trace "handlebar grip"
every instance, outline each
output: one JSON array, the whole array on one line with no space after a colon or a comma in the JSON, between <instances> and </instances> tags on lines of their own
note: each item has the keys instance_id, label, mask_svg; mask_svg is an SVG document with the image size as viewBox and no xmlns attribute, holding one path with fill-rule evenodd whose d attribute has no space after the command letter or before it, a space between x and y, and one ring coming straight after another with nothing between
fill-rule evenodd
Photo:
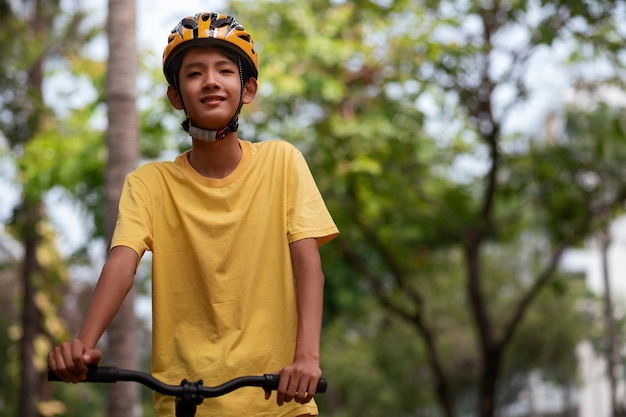
<instances>
[{"instance_id":1,"label":"handlebar grip","mask_svg":"<svg viewBox=\"0 0 626 417\"><path fill-rule=\"evenodd\" d=\"M279 385L280 375L278 374L265 374L265 379L266 377L267 384L266 388L273 390L277 390ZM316 393L325 393L327 389L327 380L323 377L319 379L316 390Z\"/></svg>"},{"instance_id":2,"label":"handlebar grip","mask_svg":"<svg viewBox=\"0 0 626 417\"><path fill-rule=\"evenodd\" d=\"M47 376L47 380L50 381L61 381L61 379L49 368L48 367Z\"/></svg>"},{"instance_id":3,"label":"handlebar grip","mask_svg":"<svg viewBox=\"0 0 626 417\"><path fill-rule=\"evenodd\" d=\"M86 378L84 382L95 382L110 383L114 383L118 381L119 373L117 368L113 367L103 367L93 366L88 368L87 374ZM49 367L48 369L48 381L62 381Z\"/></svg>"}]
</instances>

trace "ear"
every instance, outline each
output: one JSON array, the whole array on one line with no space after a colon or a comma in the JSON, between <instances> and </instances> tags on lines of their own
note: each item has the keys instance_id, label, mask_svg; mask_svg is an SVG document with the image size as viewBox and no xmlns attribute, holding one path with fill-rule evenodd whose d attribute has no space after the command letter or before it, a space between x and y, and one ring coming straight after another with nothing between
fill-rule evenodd
<instances>
[{"instance_id":1,"label":"ear","mask_svg":"<svg viewBox=\"0 0 626 417\"><path fill-rule=\"evenodd\" d=\"M248 104L253 101L256 95L258 87L258 84L256 78L249 78L244 87L243 95L242 96L242 100L244 104Z\"/></svg>"},{"instance_id":2,"label":"ear","mask_svg":"<svg viewBox=\"0 0 626 417\"><path fill-rule=\"evenodd\" d=\"M172 85L168 85L167 94L169 101L174 108L178 110L182 110L183 106L181 98L176 90Z\"/></svg>"}]
</instances>

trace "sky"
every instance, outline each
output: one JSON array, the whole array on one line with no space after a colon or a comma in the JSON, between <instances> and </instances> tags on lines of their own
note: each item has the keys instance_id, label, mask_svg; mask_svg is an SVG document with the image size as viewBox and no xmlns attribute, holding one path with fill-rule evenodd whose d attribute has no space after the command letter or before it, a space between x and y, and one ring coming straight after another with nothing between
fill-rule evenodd
<instances>
[{"instance_id":1,"label":"sky","mask_svg":"<svg viewBox=\"0 0 626 417\"><path fill-rule=\"evenodd\" d=\"M159 56L161 55L166 43L169 33L183 17L203 11L209 11L222 12L226 6L227 2L222 0L201 1L199 0L160 1L148 0L137 0L138 40L140 47L144 45L148 47ZM100 3L105 3L103 7L106 7L106 1L99 0Z\"/></svg>"}]
</instances>

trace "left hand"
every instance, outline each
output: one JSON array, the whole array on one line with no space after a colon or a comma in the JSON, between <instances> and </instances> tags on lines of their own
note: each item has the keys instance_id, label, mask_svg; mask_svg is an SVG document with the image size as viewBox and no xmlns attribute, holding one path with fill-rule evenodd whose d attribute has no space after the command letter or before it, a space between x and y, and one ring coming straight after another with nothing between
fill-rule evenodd
<instances>
[{"instance_id":1,"label":"left hand","mask_svg":"<svg viewBox=\"0 0 626 417\"><path fill-rule=\"evenodd\" d=\"M277 404L280 406L293 400L298 403L303 404L310 402L315 395L318 382L322 375L322 372L319 366L319 362L311 360L296 360L294 363L283 368L280 372L280 380L277 392ZM269 399L271 393L266 392L265 398Z\"/></svg>"}]
</instances>

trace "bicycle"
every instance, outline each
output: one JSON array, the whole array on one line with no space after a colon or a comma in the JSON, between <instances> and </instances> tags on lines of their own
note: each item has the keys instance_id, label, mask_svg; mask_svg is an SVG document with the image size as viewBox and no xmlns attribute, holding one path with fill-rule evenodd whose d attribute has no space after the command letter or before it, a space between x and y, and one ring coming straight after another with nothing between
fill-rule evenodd
<instances>
[{"instance_id":1,"label":"bicycle","mask_svg":"<svg viewBox=\"0 0 626 417\"><path fill-rule=\"evenodd\" d=\"M205 398L211 398L224 395L242 387L261 387L266 391L277 390L280 376L276 374L265 374L261 376L245 376L236 378L214 387L204 387L202 379L194 382L183 379L179 385L169 385L149 374L139 371L119 369L115 367L95 366L89 368L85 382L104 383L115 383L119 381L137 382L161 394L176 397L176 417L195 417L197 406L201 404ZM325 393L327 388L327 381L322 377L318 382L317 393ZM48 381L62 381L52 371L48 368Z\"/></svg>"}]
</instances>

